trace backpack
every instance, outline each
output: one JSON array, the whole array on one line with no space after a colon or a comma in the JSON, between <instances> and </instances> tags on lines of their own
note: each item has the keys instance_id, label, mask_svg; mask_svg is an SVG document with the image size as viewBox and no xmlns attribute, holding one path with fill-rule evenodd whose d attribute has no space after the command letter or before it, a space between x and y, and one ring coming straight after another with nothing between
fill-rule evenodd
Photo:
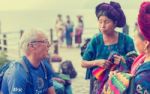
<instances>
[{"instance_id":1,"label":"backpack","mask_svg":"<svg viewBox=\"0 0 150 94\"><path fill-rule=\"evenodd\" d=\"M10 66L10 62L9 62L5 63L5 64L1 66L0 71L0 90L1 88L2 82L4 74L9 67Z\"/></svg>"},{"instance_id":2,"label":"backpack","mask_svg":"<svg viewBox=\"0 0 150 94\"><path fill-rule=\"evenodd\" d=\"M87 46L91 39L89 38L87 38L84 42L80 49L81 51L80 55L83 56L84 53L86 48L87 48Z\"/></svg>"},{"instance_id":3,"label":"backpack","mask_svg":"<svg viewBox=\"0 0 150 94\"><path fill-rule=\"evenodd\" d=\"M16 62L14 61L10 61L1 66L0 71L0 91L1 89L2 81L5 73L9 67L10 66ZM28 69L28 67L24 61L22 61L24 60L20 61L22 65L26 72L29 76L29 84L31 84L30 81L31 83L31 78L30 74L31 75ZM41 65L42 63L42 67L44 71L45 75L45 79L47 79L47 72L46 67L43 63L42 61Z\"/></svg>"},{"instance_id":4,"label":"backpack","mask_svg":"<svg viewBox=\"0 0 150 94\"><path fill-rule=\"evenodd\" d=\"M67 61L62 62L60 66L60 71L61 69L62 74L65 74L70 76L70 78L75 78L77 75L77 73L71 61L69 60L65 60Z\"/></svg>"}]
</instances>

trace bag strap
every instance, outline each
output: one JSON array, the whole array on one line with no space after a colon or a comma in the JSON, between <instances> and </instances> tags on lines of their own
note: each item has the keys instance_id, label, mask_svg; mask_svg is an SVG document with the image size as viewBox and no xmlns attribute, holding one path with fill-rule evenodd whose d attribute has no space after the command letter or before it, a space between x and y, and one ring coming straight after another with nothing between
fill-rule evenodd
<instances>
[{"instance_id":1,"label":"bag strap","mask_svg":"<svg viewBox=\"0 0 150 94\"><path fill-rule=\"evenodd\" d=\"M21 64L27 73L29 73L29 71L27 67L27 66L23 60L22 59Z\"/></svg>"},{"instance_id":2,"label":"bag strap","mask_svg":"<svg viewBox=\"0 0 150 94\"><path fill-rule=\"evenodd\" d=\"M47 75L48 77L48 75L46 67L42 61L41 64L44 71L46 81L48 79Z\"/></svg>"},{"instance_id":3,"label":"bag strap","mask_svg":"<svg viewBox=\"0 0 150 94\"><path fill-rule=\"evenodd\" d=\"M21 63L23 67L28 75L31 75L28 68L26 62L25 64L24 60L22 60ZM42 61L41 63L42 67L44 71L45 77L45 79L48 79L47 75L48 75L46 67Z\"/></svg>"},{"instance_id":4,"label":"bag strap","mask_svg":"<svg viewBox=\"0 0 150 94\"><path fill-rule=\"evenodd\" d=\"M35 94L33 93L35 93L34 90L33 80L28 68L27 64L23 61L25 60L21 60L20 63L23 67L25 71L27 74L28 77L27 80L28 78L27 83L30 87L31 91L31 93Z\"/></svg>"}]
</instances>

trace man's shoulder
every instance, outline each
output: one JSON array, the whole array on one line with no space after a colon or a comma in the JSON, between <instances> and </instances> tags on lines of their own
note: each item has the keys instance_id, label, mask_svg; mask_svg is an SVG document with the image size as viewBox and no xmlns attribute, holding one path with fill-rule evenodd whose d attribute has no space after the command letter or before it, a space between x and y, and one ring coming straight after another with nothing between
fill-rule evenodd
<instances>
[{"instance_id":1,"label":"man's shoulder","mask_svg":"<svg viewBox=\"0 0 150 94\"><path fill-rule=\"evenodd\" d=\"M18 76L16 75L21 76L25 76L25 72L26 72L23 67L21 63L17 61L13 61L13 63L12 61L8 69L5 74L5 75L10 76L16 76L14 75Z\"/></svg>"}]
</instances>

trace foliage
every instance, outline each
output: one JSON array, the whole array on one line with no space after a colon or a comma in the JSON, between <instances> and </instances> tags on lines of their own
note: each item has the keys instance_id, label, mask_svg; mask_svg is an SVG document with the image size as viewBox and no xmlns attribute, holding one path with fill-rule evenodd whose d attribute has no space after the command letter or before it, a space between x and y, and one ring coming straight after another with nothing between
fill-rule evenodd
<instances>
[{"instance_id":1,"label":"foliage","mask_svg":"<svg viewBox=\"0 0 150 94\"><path fill-rule=\"evenodd\" d=\"M0 65L1 67L4 63L8 62L6 53L5 52L1 52L0 50Z\"/></svg>"}]
</instances>

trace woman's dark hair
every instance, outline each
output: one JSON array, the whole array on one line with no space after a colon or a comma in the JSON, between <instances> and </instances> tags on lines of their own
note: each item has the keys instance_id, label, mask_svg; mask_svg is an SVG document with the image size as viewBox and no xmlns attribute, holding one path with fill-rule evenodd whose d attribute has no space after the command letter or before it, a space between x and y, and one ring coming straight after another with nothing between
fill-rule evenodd
<instances>
[{"instance_id":1,"label":"woman's dark hair","mask_svg":"<svg viewBox=\"0 0 150 94\"><path fill-rule=\"evenodd\" d=\"M100 16L106 16L110 19L114 21L112 22L115 22L117 27L123 27L126 23L126 18L123 11L122 10L120 4L115 2L110 2L110 4L108 3L102 3L96 6L96 8L95 13L98 19L99 19Z\"/></svg>"}]
</instances>

